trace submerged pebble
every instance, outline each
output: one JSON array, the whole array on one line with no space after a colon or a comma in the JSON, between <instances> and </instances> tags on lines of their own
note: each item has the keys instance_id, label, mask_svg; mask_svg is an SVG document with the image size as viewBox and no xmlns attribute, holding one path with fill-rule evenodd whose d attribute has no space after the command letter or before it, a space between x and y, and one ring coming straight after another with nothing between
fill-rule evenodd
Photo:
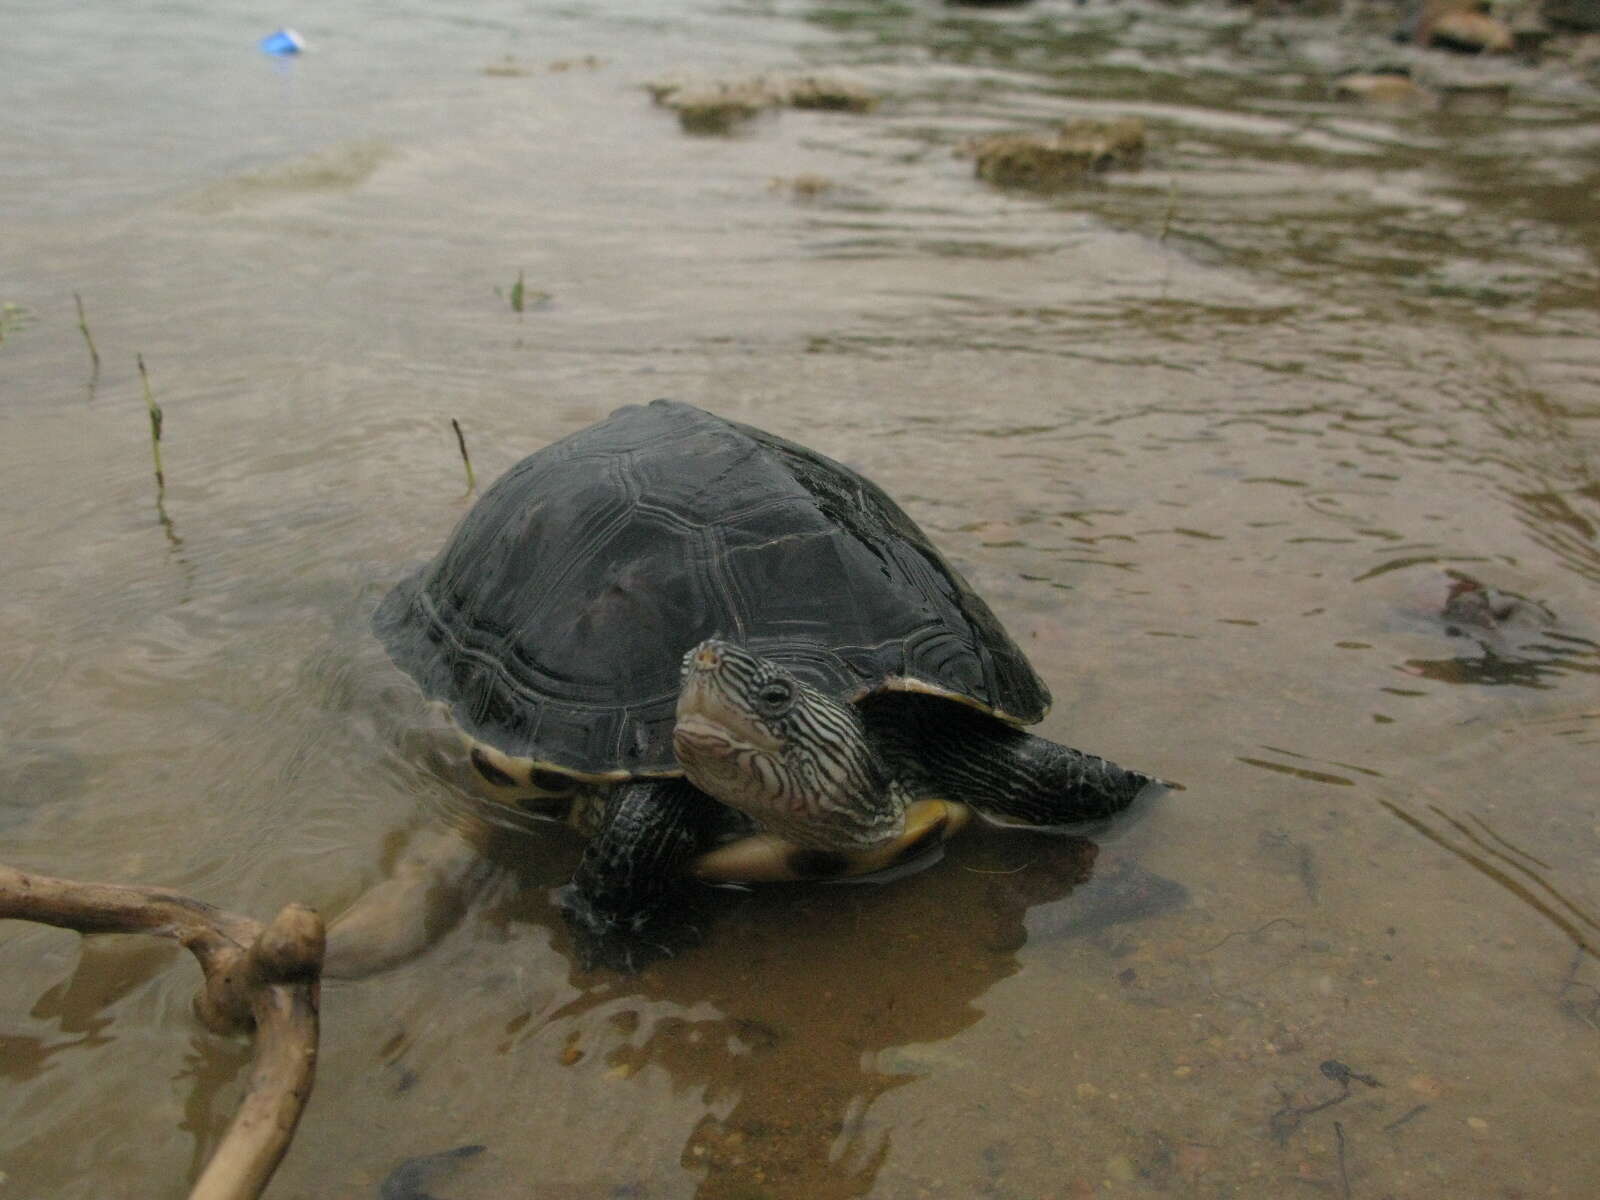
<instances>
[{"instance_id":1,"label":"submerged pebble","mask_svg":"<svg viewBox=\"0 0 1600 1200\"><path fill-rule=\"evenodd\" d=\"M31 739L9 742L0 758L0 830L19 826L31 818L34 812L46 805L58 805L82 795L86 788L89 771L83 756L64 744Z\"/></svg>"},{"instance_id":2,"label":"submerged pebble","mask_svg":"<svg viewBox=\"0 0 1600 1200\"><path fill-rule=\"evenodd\" d=\"M480 1144L469 1144L434 1154L414 1157L404 1161L387 1175L378 1188L379 1200L436 1200L426 1188L456 1171L463 1162L482 1153L487 1148Z\"/></svg>"}]
</instances>

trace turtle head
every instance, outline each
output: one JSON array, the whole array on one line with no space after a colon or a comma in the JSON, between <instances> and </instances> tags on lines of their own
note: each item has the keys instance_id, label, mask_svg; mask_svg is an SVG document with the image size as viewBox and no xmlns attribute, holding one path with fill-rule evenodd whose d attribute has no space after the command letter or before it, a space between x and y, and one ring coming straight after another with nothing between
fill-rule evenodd
<instances>
[{"instance_id":1,"label":"turtle head","mask_svg":"<svg viewBox=\"0 0 1600 1200\"><path fill-rule=\"evenodd\" d=\"M778 664L725 641L713 639L698 644L685 656L674 733L675 753L691 784L802 847L845 852L870 848L898 835L903 806L855 708L802 682Z\"/></svg>"}]
</instances>

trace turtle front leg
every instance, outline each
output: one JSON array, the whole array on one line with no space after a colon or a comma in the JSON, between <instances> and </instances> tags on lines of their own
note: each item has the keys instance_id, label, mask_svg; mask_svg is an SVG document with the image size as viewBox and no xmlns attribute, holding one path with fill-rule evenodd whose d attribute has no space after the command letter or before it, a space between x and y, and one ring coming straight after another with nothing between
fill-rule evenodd
<instances>
[{"instance_id":1,"label":"turtle front leg","mask_svg":"<svg viewBox=\"0 0 1600 1200\"><path fill-rule=\"evenodd\" d=\"M1028 733L978 711L941 700L907 694L884 696L862 706L868 727L876 743L914 793L962 803L1011 823L1043 828L1077 825L1110 817L1124 810L1139 795L1166 789L1165 784L1151 776Z\"/></svg>"},{"instance_id":2,"label":"turtle front leg","mask_svg":"<svg viewBox=\"0 0 1600 1200\"><path fill-rule=\"evenodd\" d=\"M718 839L727 826L727 810L683 779L634 782L618 787L607 800L598 831L586 847L572 882L562 890L560 903L586 967L604 966L633 973L657 958L671 955L700 939L691 890L698 886L689 875L689 865Z\"/></svg>"},{"instance_id":3,"label":"turtle front leg","mask_svg":"<svg viewBox=\"0 0 1600 1200\"><path fill-rule=\"evenodd\" d=\"M951 795L962 795L974 808L1023 825L1042 828L1069 826L1108 818L1122 812L1140 795L1160 794L1167 786L1158 779L1049 740L1008 728L1002 735L968 747L967 754L944 754L939 768Z\"/></svg>"}]
</instances>

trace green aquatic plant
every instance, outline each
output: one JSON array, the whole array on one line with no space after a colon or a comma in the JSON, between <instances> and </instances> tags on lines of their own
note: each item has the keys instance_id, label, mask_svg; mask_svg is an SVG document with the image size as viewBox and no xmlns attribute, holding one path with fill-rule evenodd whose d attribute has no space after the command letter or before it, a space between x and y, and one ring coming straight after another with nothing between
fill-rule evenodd
<instances>
[{"instance_id":1,"label":"green aquatic plant","mask_svg":"<svg viewBox=\"0 0 1600 1200\"><path fill-rule=\"evenodd\" d=\"M1175 174L1169 182L1167 201L1167 206L1164 213L1162 225L1157 241L1164 244L1173 227L1173 223L1176 217L1179 203L1179 190Z\"/></svg>"},{"instance_id":2,"label":"green aquatic plant","mask_svg":"<svg viewBox=\"0 0 1600 1200\"><path fill-rule=\"evenodd\" d=\"M467 480L467 494L471 494L476 488L475 474L470 460L461 425L457 419L451 418L451 424L456 436L461 457L465 468Z\"/></svg>"},{"instance_id":3,"label":"green aquatic plant","mask_svg":"<svg viewBox=\"0 0 1600 1200\"><path fill-rule=\"evenodd\" d=\"M160 446L164 417L162 409L154 400L145 364L141 353L135 357L149 416L153 457L159 504L164 491L164 473Z\"/></svg>"},{"instance_id":4,"label":"green aquatic plant","mask_svg":"<svg viewBox=\"0 0 1600 1200\"><path fill-rule=\"evenodd\" d=\"M97 376L100 369L100 358L87 323L84 306L79 293L74 292L73 296L77 312L79 329L85 341L91 357L93 375Z\"/></svg>"},{"instance_id":5,"label":"green aquatic plant","mask_svg":"<svg viewBox=\"0 0 1600 1200\"><path fill-rule=\"evenodd\" d=\"M543 290L526 288L524 272L519 271L516 280L507 293L498 284L494 289L496 295L503 298L508 298L512 311L520 314L530 308L534 308L544 304L553 298L551 293Z\"/></svg>"},{"instance_id":6,"label":"green aquatic plant","mask_svg":"<svg viewBox=\"0 0 1600 1200\"><path fill-rule=\"evenodd\" d=\"M4 342L7 336L31 325L35 321L31 311L24 306L11 302L0 303L0 343Z\"/></svg>"}]
</instances>

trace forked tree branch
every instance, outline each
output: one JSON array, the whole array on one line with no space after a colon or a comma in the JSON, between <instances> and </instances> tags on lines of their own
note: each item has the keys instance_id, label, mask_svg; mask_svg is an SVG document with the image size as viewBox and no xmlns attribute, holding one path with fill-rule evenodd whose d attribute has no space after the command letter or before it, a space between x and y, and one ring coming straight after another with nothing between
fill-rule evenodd
<instances>
[{"instance_id":1,"label":"forked tree branch","mask_svg":"<svg viewBox=\"0 0 1600 1200\"><path fill-rule=\"evenodd\" d=\"M261 1194L287 1149L312 1088L318 1044L319 981L325 942L322 918L310 908L290 903L266 926L167 889L78 882L24 873L0 864L0 917L40 922L85 933L144 933L176 939L196 956L206 978L195 998L195 1011L205 1026L220 1034L255 1032L255 1055L244 1097L222 1140L190 1192L190 1200L253 1200Z\"/></svg>"}]
</instances>

